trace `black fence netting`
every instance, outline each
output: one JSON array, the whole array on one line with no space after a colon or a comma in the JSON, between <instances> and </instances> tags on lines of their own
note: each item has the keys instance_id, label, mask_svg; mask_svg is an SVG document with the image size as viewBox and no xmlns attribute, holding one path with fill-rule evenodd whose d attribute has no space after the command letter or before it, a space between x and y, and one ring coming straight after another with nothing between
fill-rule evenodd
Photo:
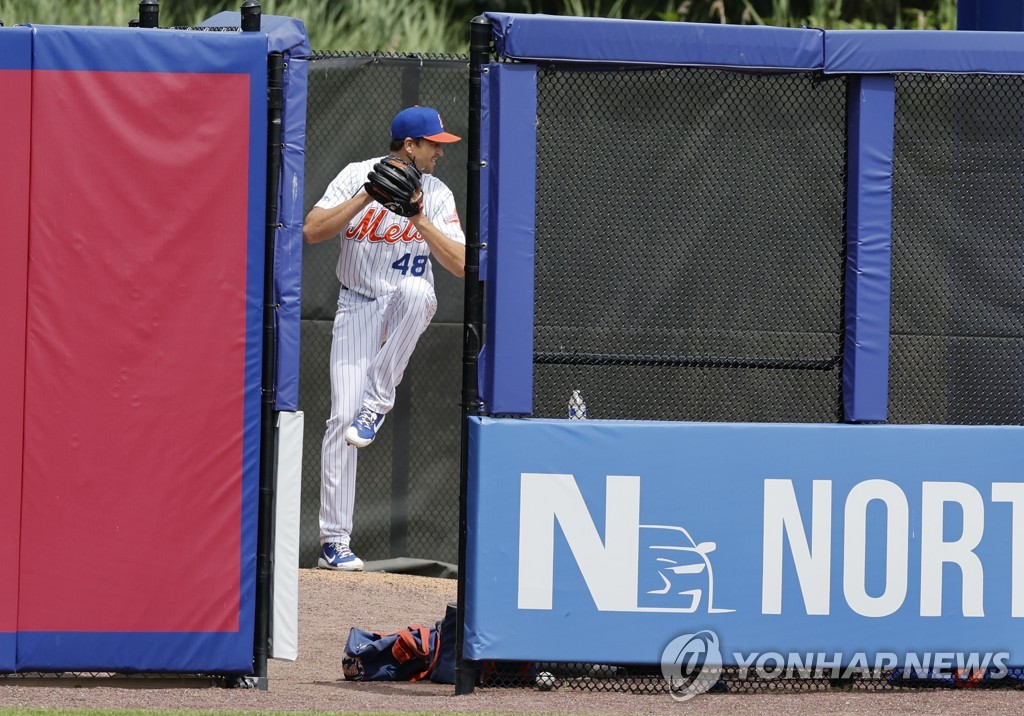
<instances>
[{"instance_id":1,"label":"black fence netting","mask_svg":"<svg viewBox=\"0 0 1024 716\"><path fill-rule=\"evenodd\" d=\"M439 309L417 348L398 390L396 404L375 444L360 451L352 547L362 559L371 561L405 557L416 561L389 568L451 575L458 558L458 512L463 283L435 263L434 277ZM348 163L388 154L390 120L402 108L417 104L438 108L449 131L465 139L468 119L468 59L456 57L337 53L317 53L309 58L304 209L308 213L334 177ZM304 246L300 383L299 406L305 412L300 565L315 567L319 548L319 519L321 444L331 402L328 363L339 285L335 270L339 249L337 240ZM453 190L460 215L465 216L466 141L447 146L435 174Z\"/></svg>"},{"instance_id":2,"label":"black fence netting","mask_svg":"<svg viewBox=\"0 0 1024 716\"><path fill-rule=\"evenodd\" d=\"M685 68L606 71L545 68L538 77L534 416L564 417L572 390L581 390L591 416L604 419L835 422L841 418L846 141L846 80L810 74L768 75Z\"/></svg>"},{"instance_id":3,"label":"black fence netting","mask_svg":"<svg viewBox=\"0 0 1024 716\"><path fill-rule=\"evenodd\" d=\"M892 295L889 409L889 423L986 424L1022 424L1024 416L1024 240L1024 76L905 74L896 77L892 244Z\"/></svg>"},{"instance_id":4,"label":"black fence netting","mask_svg":"<svg viewBox=\"0 0 1024 716\"><path fill-rule=\"evenodd\" d=\"M836 664L822 668L799 664L776 663L771 660L765 667L756 664L716 666L696 664L647 666L586 663L501 661L480 663L478 671L478 685L485 688L533 688L543 691L586 691L668 695L684 700L701 693L757 693L777 691L821 692L918 690L925 689L1024 689L1024 669L1000 665L971 668L945 667L937 668L921 663L874 668L874 664ZM782 660L782 654L769 654Z\"/></svg>"}]
</instances>

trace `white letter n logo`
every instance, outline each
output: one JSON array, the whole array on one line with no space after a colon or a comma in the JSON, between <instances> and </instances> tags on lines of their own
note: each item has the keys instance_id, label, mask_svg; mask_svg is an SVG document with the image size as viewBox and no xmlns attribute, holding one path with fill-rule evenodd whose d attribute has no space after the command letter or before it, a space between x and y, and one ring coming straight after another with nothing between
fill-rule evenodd
<instances>
[{"instance_id":1,"label":"white letter n logo","mask_svg":"<svg viewBox=\"0 0 1024 716\"><path fill-rule=\"evenodd\" d=\"M635 611L637 607L639 536L639 506L640 478L636 476L607 476L604 542L600 537L572 474L521 473L518 602L519 609L552 609L555 521L559 524L598 610L603 611Z\"/></svg>"}]
</instances>

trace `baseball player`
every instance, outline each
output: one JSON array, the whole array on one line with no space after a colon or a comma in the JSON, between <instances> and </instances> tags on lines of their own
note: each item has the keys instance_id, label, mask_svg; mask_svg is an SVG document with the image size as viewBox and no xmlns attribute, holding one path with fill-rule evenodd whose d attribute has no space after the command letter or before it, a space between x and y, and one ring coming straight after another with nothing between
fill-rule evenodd
<instances>
[{"instance_id":1,"label":"baseball player","mask_svg":"<svg viewBox=\"0 0 1024 716\"><path fill-rule=\"evenodd\" d=\"M321 568L349 571L363 570L363 563L349 548L353 524L357 452L373 441L394 404L395 392L419 338L436 312L430 256L453 274L462 278L465 268L465 239L451 189L432 175L446 144L461 139L445 131L438 111L417 105L399 112L391 122L390 156L350 164L343 168L305 219L303 233L306 243L317 243L340 235L341 243L336 272L341 285L334 324L330 362L332 406L323 441L320 523L321 550L317 566Z\"/></svg>"}]
</instances>

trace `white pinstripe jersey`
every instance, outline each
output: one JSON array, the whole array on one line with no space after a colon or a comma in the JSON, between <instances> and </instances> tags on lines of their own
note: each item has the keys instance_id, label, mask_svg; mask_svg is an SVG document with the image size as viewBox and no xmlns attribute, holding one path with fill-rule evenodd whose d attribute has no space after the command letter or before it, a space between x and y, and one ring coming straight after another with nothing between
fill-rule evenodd
<instances>
[{"instance_id":1,"label":"white pinstripe jersey","mask_svg":"<svg viewBox=\"0 0 1024 716\"><path fill-rule=\"evenodd\" d=\"M346 287L372 299L393 290L400 279L409 274L421 276L433 284L429 247L409 220L385 209L374 200L353 219L342 234L337 270L338 280ZM422 180L424 215L447 237L464 245L465 239L451 190L433 175L424 174ZM333 208L357 194L362 188L378 158L347 165L331 183L315 206L326 209Z\"/></svg>"}]
</instances>

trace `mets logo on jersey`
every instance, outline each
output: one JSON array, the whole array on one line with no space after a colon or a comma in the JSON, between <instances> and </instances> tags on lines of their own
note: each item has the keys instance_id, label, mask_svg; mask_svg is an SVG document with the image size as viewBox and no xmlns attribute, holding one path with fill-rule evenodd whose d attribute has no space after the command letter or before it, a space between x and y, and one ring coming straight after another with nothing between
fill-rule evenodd
<instances>
[{"instance_id":1,"label":"mets logo on jersey","mask_svg":"<svg viewBox=\"0 0 1024 716\"><path fill-rule=\"evenodd\" d=\"M411 222L407 222L404 228L398 223L391 223L382 229L381 225L385 217L389 212L385 209L368 208L358 223L354 226L349 226L343 235L346 239L358 241L367 240L374 242L396 243L400 241L408 242L417 241L423 241L423 237L415 228Z\"/></svg>"}]
</instances>

